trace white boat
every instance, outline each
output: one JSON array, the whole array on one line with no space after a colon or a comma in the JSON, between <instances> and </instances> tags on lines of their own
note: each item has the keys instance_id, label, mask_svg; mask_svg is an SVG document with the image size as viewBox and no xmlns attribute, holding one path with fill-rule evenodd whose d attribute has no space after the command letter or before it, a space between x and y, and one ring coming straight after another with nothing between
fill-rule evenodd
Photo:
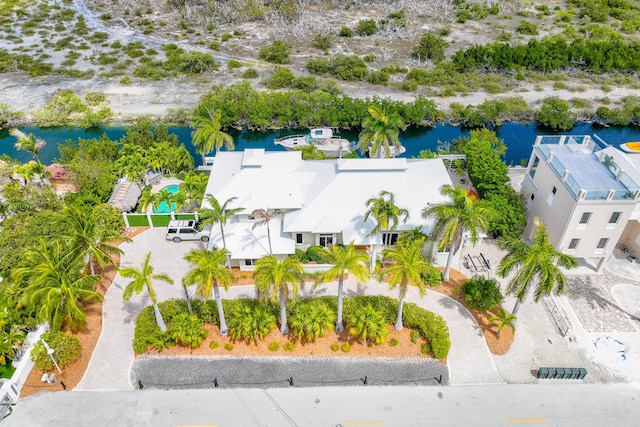
<instances>
[{"instance_id":1,"label":"white boat","mask_svg":"<svg viewBox=\"0 0 640 427\"><path fill-rule=\"evenodd\" d=\"M406 148L405 147L401 145L398 150L394 145L390 146L390 157L394 158L395 157L406 152ZM377 153L376 154L373 158L385 158L386 151L384 147L381 146ZM370 152L371 147L367 152L366 155L367 157L371 157ZM370 147L373 145L372 143Z\"/></svg>"},{"instance_id":2,"label":"white boat","mask_svg":"<svg viewBox=\"0 0 640 427\"><path fill-rule=\"evenodd\" d=\"M341 157L351 152L353 148L351 143L347 140L333 135L333 130L329 128L316 128L310 130L309 135L292 135L275 139L274 144L283 146L286 150L291 151L302 148L309 145L313 145L317 150L330 157Z\"/></svg>"},{"instance_id":3,"label":"white boat","mask_svg":"<svg viewBox=\"0 0 640 427\"><path fill-rule=\"evenodd\" d=\"M639 153L640 155L640 142L628 142L620 145L620 148L624 151L628 153Z\"/></svg>"}]
</instances>

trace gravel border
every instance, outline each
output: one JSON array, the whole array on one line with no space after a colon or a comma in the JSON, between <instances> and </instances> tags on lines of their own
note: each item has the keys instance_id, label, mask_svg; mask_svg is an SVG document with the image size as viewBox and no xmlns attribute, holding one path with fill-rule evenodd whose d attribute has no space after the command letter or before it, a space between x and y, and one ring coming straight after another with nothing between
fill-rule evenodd
<instances>
[{"instance_id":1,"label":"gravel border","mask_svg":"<svg viewBox=\"0 0 640 427\"><path fill-rule=\"evenodd\" d=\"M449 380L448 366L434 359L404 358L320 357L298 357L276 356L261 357L247 356L168 356L144 355L135 358L130 375L131 382L139 388L144 387L167 389L220 388L255 388L341 386L384 385L447 385Z\"/></svg>"}]
</instances>

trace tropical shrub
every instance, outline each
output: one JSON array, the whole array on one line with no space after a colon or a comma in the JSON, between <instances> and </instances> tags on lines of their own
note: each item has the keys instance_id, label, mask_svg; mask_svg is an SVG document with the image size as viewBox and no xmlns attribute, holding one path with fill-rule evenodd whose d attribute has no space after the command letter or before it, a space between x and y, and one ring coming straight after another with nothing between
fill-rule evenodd
<instances>
[{"instance_id":1,"label":"tropical shrub","mask_svg":"<svg viewBox=\"0 0 640 427\"><path fill-rule=\"evenodd\" d=\"M354 33L349 27L343 26L340 30L338 35L341 37L345 37L348 38L353 37Z\"/></svg>"},{"instance_id":2,"label":"tropical shrub","mask_svg":"<svg viewBox=\"0 0 640 427\"><path fill-rule=\"evenodd\" d=\"M410 333L410 339L412 343L416 343L419 337L420 337L420 333L416 330L412 330Z\"/></svg>"},{"instance_id":3,"label":"tropical shrub","mask_svg":"<svg viewBox=\"0 0 640 427\"><path fill-rule=\"evenodd\" d=\"M208 334L207 330L203 328L204 322L196 316L191 316L186 313L181 313L174 317L168 325L167 330L168 335L179 344L193 348L198 348L202 343Z\"/></svg>"},{"instance_id":4,"label":"tropical shrub","mask_svg":"<svg viewBox=\"0 0 640 427\"><path fill-rule=\"evenodd\" d=\"M474 277L464 282L463 287L464 297L470 307L482 311L486 311L490 310L502 302L504 298L500 290L499 285L495 279L488 279L478 276L474 276Z\"/></svg>"},{"instance_id":5,"label":"tropical shrub","mask_svg":"<svg viewBox=\"0 0 640 427\"><path fill-rule=\"evenodd\" d=\"M342 344L341 349L344 353L348 353L352 350L352 346L347 342L346 342Z\"/></svg>"},{"instance_id":6,"label":"tropical shrub","mask_svg":"<svg viewBox=\"0 0 640 427\"><path fill-rule=\"evenodd\" d=\"M433 59L435 62L442 61L445 57L445 50L449 43L441 37L430 31L429 31L423 35L418 46L414 47L410 56L419 60Z\"/></svg>"},{"instance_id":7,"label":"tropical shrub","mask_svg":"<svg viewBox=\"0 0 640 427\"><path fill-rule=\"evenodd\" d=\"M285 351L289 352L293 352L295 349L295 343L290 341L286 342L283 347Z\"/></svg>"},{"instance_id":8,"label":"tropical shrub","mask_svg":"<svg viewBox=\"0 0 640 427\"><path fill-rule=\"evenodd\" d=\"M160 348L164 348L164 341L161 337L162 334L156 322L154 312L152 307L148 306L141 311L136 320L136 324L134 332L133 346L135 354L141 354L146 352L150 346L157 348L160 344Z\"/></svg>"},{"instance_id":9,"label":"tropical shrub","mask_svg":"<svg viewBox=\"0 0 640 427\"><path fill-rule=\"evenodd\" d=\"M393 338L388 342L389 346L393 347L397 346L399 342L397 338Z\"/></svg>"},{"instance_id":10,"label":"tropical shrub","mask_svg":"<svg viewBox=\"0 0 640 427\"><path fill-rule=\"evenodd\" d=\"M316 338L325 336L326 330L332 328L336 320L336 315L334 310L324 304L320 304L314 300L309 300L304 303L297 304L288 318L290 329L294 336L301 340L314 341Z\"/></svg>"},{"instance_id":11,"label":"tropical shrub","mask_svg":"<svg viewBox=\"0 0 640 427\"><path fill-rule=\"evenodd\" d=\"M279 343L275 342L271 342L268 346L268 350L272 352L275 352L279 350Z\"/></svg>"},{"instance_id":12,"label":"tropical shrub","mask_svg":"<svg viewBox=\"0 0 640 427\"><path fill-rule=\"evenodd\" d=\"M315 48L325 51L332 47L332 43L331 36L330 34L326 34L318 33L314 38L312 44Z\"/></svg>"},{"instance_id":13,"label":"tropical shrub","mask_svg":"<svg viewBox=\"0 0 640 427\"><path fill-rule=\"evenodd\" d=\"M370 19L361 19L358 23L356 28L360 36L370 36L374 34L378 31L377 25L375 21Z\"/></svg>"},{"instance_id":14,"label":"tropical shrub","mask_svg":"<svg viewBox=\"0 0 640 427\"><path fill-rule=\"evenodd\" d=\"M333 352L337 352L340 348L340 345L336 343L332 343L334 344L331 344L330 348Z\"/></svg>"},{"instance_id":15,"label":"tropical shrub","mask_svg":"<svg viewBox=\"0 0 640 427\"><path fill-rule=\"evenodd\" d=\"M259 51L259 58L272 63L279 64L285 64L289 62L289 57L291 53L291 46L281 40L275 40L271 46L263 48Z\"/></svg>"},{"instance_id":16,"label":"tropical shrub","mask_svg":"<svg viewBox=\"0 0 640 427\"><path fill-rule=\"evenodd\" d=\"M81 349L79 341L77 338L62 332L43 333L42 337L47 343L50 348L54 350L54 357L60 368L67 366L81 356ZM31 359L39 370L44 371L49 371L54 369L54 365L43 343L39 340L34 346L31 353Z\"/></svg>"},{"instance_id":17,"label":"tropical shrub","mask_svg":"<svg viewBox=\"0 0 640 427\"><path fill-rule=\"evenodd\" d=\"M424 337L427 342L430 354L439 359L445 358L449 351L451 345L448 328L445 320L439 315L423 309L415 304L411 303L406 303L403 312L403 321L405 326L418 331Z\"/></svg>"},{"instance_id":18,"label":"tropical shrub","mask_svg":"<svg viewBox=\"0 0 640 427\"><path fill-rule=\"evenodd\" d=\"M368 304L363 306L359 307L352 311L347 319L350 334L351 334L365 341L369 340L373 340L376 344L380 344L384 342L389 332L387 327L388 323L380 313L376 312L374 308Z\"/></svg>"},{"instance_id":19,"label":"tropical shrub","mask_svg":"<svg viewBox=\"0 0 640 427\"><path fill-rule=\"evenodd\" d=\"M554 130L568 130L572 128L577 118L575 114L571 111L569 103L562 99L555 97L544 98L543 103L536 115L537 122Z\"/></svg>"},{"instance_id":20,"label":"tropical shrub","mask_svg":"<svg viewBox=\"0 0 640 427\"><path fill-rule=\"evenodd\" d=\"M294 74L287 68L281 67L277 67L273 74L272 74L264 80L265 85L270 89L278 89L286 87L291 86L295 78Z\"/></svg>"},{"instance_id":21,"label":"tropical shrub","mask_svg":"<svg viewBox=\"0 0 640 427\"><path fill-rule=\"evenodd\" d=\"M263 340L276 325L276 317L268 307L253 303L255 304L246 304L240 305L229 312L228 324L231 336L233 340L244 340L248 342L252 341Z\"/></svg>"},{"instance_id":22,"label":"tropical shrub","mask_svg":"<svg viewBox=\"0 0 640 427\"><path fill-rule=\"evenodd\" d=\"M328 259L328 254L326 248L319 246L309 246L306 251L306 256L309 262L326 263Z\"/></svg>"},{"instance_id":23,"label":"tropical shrub","mask_svg":"<svg viewBox=\"0 0 640 427\"><path fill-rule=\"evenodd\" d=\"M224 347L227 351L232 351L234 347L234 344L229 342L230 343L226 343Z\"/></svg>"},{"instance_id":24,"label":"tropical shrub","mask_svg":"<svg viewBox=\"0 0 640 427\"><path fill-rule=\"evenodd\" d=\"M209 345L209 348L213 350L219 348L220 344L216 341L211 341Z\"/></svg>"}]
</instances>

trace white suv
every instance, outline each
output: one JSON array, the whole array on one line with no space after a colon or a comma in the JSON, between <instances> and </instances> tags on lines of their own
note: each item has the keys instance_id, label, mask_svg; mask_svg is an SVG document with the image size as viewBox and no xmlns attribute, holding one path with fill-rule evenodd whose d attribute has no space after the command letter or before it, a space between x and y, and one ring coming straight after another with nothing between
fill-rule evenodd
<instances>
[{"instance_id":1,"label":"white suv","mask_svg":"<svg viewBox=\"0 0 640 427\"><path fill-rule=\"evenodd\" d=\"M183 240L198 240L208 243L211 231L211 226L202 227L202 225L193 220L173 220L169 222L166 235L166 240L172 240L177 243L181 242Z\"/></svg>"}]
</instances>

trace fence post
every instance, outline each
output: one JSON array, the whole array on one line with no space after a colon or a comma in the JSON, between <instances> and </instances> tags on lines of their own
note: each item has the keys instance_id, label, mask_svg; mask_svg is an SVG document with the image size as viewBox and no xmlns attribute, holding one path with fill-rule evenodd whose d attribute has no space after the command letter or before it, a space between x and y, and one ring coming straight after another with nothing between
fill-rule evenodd
<instances>
[{"instance_id":1,"label":"fence post","mask_svg":"<svg viewBox=\"0 0 640 427\"><path fill-rule=\"evenodd\" d=\"M126 226L127 228L131 225L129 225L128 216L126 212L122 212L123 219L125 224L125 228Z\"/></svg>"},{"instance_id":2,"label":"fence post","mask_svg":"<svg viewBox=\"0 0 640 427\"><path fill-rule=\"evenodd\" d=\"M151 212L147 212L146 216L147 214L148 225L153 228L154 226L153 224Z\"/></svg>"}]
</instances>

